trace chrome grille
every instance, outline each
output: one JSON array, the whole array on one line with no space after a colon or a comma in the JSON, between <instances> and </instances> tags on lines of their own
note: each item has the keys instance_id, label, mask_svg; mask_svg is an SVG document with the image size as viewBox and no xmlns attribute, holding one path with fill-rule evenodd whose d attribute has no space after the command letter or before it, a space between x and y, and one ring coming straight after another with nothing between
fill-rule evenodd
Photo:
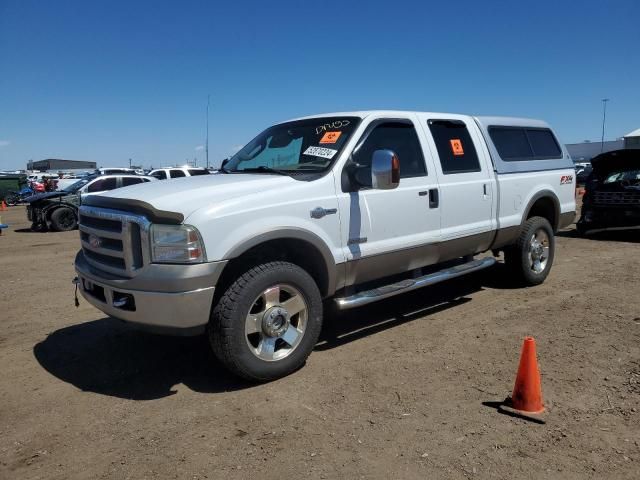
<instances>
[{"instance_id":1,"label":"chrome grille","mask_svg":"<svg viewBox=\"0 0 640 480\"><path fill-rule=\"evenodd\" d=\"M593 197L594 204L619 205L640 205L640 191L634 192L635 191L615 192L609 192L595 191Z\"/></svg>"},{"instance_id":2,"label":"chrome grille","mask_svg":"<svg viewBox=\"0 0 640 480\"><path fill-rule=\"evenodd\" d=\"M149 262L149 235L150 223L144 216L118 210L81 206L79 213L79 226L82 249L88 263L104 271L118 275L132 277Z\"/></svg>"}]
</instances>

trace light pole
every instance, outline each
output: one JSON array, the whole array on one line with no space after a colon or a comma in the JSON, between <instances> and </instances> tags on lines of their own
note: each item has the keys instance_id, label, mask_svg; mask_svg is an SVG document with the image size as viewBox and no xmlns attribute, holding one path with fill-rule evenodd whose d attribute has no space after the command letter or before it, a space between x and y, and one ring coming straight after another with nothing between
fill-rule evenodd
<instances>
[{"instance_id":1,"label":"light pole","mask_svg":"<svg viewBox=\"0 0 640 480\"><path fill-rule=\"evenodd\" d=\"M210 95L208 95L207 98L206 124L206 144L205 148L206 156L206 165L207 171L209 168L209 113L210 99Z\"/></svg>"},{"instance_id":2,"label":"light pole","mask_svg":"<svg viewBox=\"0 0 640 480\"><path fill-rule=\"evenodd\" d=\"M604 137L605 133L606 113L606 108L607 102L611 99L605 98L603 100L602 98L603 108L603 115L602 126L601 147L601 153L603 152L604 148Z\"/></svg>"}]
</instances>

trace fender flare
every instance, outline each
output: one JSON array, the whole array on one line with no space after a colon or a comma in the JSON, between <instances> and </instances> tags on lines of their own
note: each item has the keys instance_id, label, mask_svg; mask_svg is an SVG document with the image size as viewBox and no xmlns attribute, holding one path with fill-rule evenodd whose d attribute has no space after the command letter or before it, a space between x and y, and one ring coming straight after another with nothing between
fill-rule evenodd
<instances>
[{"instance_id":1,"label":"fender flare","mask_svg":"<svg viewBox=\"0 0 640 480\"><path fill-rule=\"evenodd\" d=\"M272 230L257 234L237 244L226 253L223 258L227 261L238 257L255 247L266 242L281 239L292 239L304 241L312 245L321 255L325 268L327 276L327 295L332 295L336 290L336 286L338 282L338 269L331 251L324 241L317 235L307 230L293 227Z\"/></svg>"},{"instance_id":2,"label":"fender flare","mask_svg":"<svg viewBox=\"0 0 640 480\"><path fill-rule=\"evenodd\" d=\"M554 207L554 221L552 225L554 232L557 230L560 218L561 211L560 210L560 203L558 198L556 194L551 190L545 189L539 191L532 196L523 212L523 215L521 219L521 226L525 222L528 217L531 210L535 202L543 198L549 198L552 200Z\"/></svg>"}]
</instances>

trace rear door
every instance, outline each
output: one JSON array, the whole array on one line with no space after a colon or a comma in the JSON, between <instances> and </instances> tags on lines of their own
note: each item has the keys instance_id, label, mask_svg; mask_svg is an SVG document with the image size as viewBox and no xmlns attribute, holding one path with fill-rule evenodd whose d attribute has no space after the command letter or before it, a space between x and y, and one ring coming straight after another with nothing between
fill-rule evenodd
<instances>
[{"instance_id":1,"label":"rear door","mask_svg":"<svg viewBox=\"0 0 640 480\"><path fill-rule=\"evenodd\" d=\"M466 117L453 115L440 117L426 115L421 122L434 157L439 183L439 203L441 214L441 235L443 243L450 240L486 233L495 229L494 206L495 181L485 144L474 122Z\"/></svg>"}]
</instances>

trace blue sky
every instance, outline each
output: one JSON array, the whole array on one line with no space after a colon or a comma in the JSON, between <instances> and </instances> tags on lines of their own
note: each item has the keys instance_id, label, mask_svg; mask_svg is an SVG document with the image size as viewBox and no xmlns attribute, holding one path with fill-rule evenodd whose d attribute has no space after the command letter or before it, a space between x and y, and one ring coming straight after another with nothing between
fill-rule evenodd
<instances>
[{"instance_id":1,"label":"blue sky","mask_svg":"<svg viewBox=\"0 0 640 480\"><path fill-rule=\"evenodd\" d=\"M143 166L179 163L195 157L204 164L206 94L211 93L210 160L215 165L272 122L309 114L343 110L385 108L526 116L549 120L565 143L600 139L602 98L609 97L606 138L616 138L640 126L640 33L637 0L566 2L463 1L451 2L406 1L331 2L309 1L231 2L61 1L0 0L0 168L24 168L27 159L58 158L94 160L102 166L126 165L129 158Z\"/></svg>"}]
</instances>

